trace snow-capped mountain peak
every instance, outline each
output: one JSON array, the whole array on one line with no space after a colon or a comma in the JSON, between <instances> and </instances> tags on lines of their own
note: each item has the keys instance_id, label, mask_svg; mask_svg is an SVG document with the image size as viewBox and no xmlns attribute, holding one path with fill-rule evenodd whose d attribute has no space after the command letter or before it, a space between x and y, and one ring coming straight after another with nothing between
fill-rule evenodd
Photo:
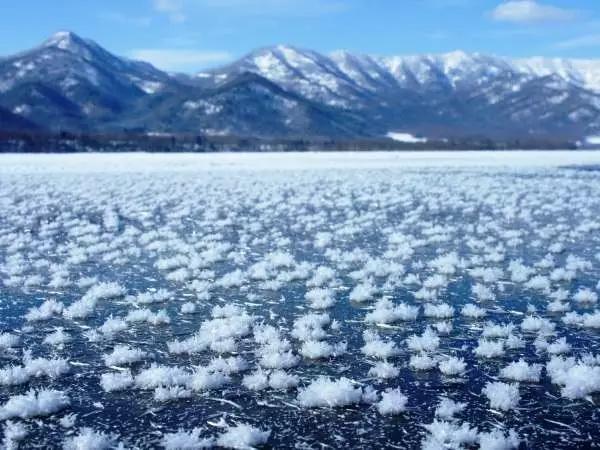
<instances>
[{"instance_id":1,"label":"snow-capped mountain peak","mask_svg":"<svg viewBox=\"0 0 600 450\"><path fill-rule=\"evenodd\" d=\"M74 33L69 31L59 31L51 36L42 44L42 48L51 49L56 49L87 58L91 57L93 51L99 49L100 47L92 41L86 40Z\"/></svg>"},{"instance_id":2,"label":"snow-capped mountain peak","mask_svg":"<svg viewBox=\"0 0 600 450\"><path fill-rule=\"evenodd\" d=\"M431 84L446 85L454 89L475 84L481 85L499 78L524 81L552 75L572 85L600 93L600 61L551 58L514 59L476 53L469 53L459 50L441 54L430 54L407 56L378 56L355 54L345 51L337 51L327 55L286 45L281 45L259 49L229 66L256 73L312 98L334 97L347 94L344 88L375 90L379 89L378 82L388 85L393 78L400 87L426 86Z\"/></svg>"},{"instance_id":3,"label":"snow-capped mountain peak","mask_svg":"<svg viewBox=\"0 0 600 450\"><path fill-rule=\"evenodd\" d=\"M571 59L555 58L534 57L532 58L514 59L513 63L516 69L536 77L543 77L553 75L557 75L564 80L577 84L584 88L600 93L600 60Z\"/></svg>"},{"instance_id":4,"label":"snow-capped mountain peak","mask_svg":"<svg viewBox=\"0 0 600 450\"><path fill-rule=\"evenodd\" d=\"M67 49L73 46L77 42L82 42L83 40L78 36L74 33L70 31L58 31L47 39L43 44L43 46L50 47L55 46L62 49Z\"/></svg>"}]
</instances>

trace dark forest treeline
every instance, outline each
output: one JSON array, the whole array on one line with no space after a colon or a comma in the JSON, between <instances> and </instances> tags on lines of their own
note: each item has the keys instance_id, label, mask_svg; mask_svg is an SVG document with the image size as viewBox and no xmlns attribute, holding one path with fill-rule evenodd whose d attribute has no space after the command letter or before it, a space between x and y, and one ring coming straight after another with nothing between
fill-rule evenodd
<instances>
[{"instance_id":1,"label":"dark forest treeline","mask_svg":"<svg viewBox=\"0 0 600 450\"><path fill-rule=\"evenodd\" d=\"M519 149L577 149L576 143L561 140L543 139L532 139L495 140L477 136L439 141L430 141L422 143L407 143L384 139L368 139L338 140L323 138L299 139L268 139L249 137L185 135L112 134L82 134L66 132L56 133L0 132L0 152L32 153L53 152L58 153L81 152L223 152L248 151L252 152L279 151L340 151L405 150L496 150Z\"/></svg>"}]
</instances>

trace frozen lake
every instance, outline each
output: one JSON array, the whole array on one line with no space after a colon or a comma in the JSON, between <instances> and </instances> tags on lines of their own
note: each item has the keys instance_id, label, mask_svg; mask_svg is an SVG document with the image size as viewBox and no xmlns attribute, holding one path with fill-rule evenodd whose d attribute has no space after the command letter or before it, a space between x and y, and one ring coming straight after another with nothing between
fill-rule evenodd
<instances>
[{"instance_id":1,"label":"frozen lake","mask_svg":"<svg viewBox=\"0 0 600 450\"><path fill-rule=\"evenodd\" d=\"M600 283L600 152L394 152L352 153L0 155L0 412L6 448L154 448L428 448L588 448L600 440L600 311L597 306Z\"/></svg>"}]
</instances>

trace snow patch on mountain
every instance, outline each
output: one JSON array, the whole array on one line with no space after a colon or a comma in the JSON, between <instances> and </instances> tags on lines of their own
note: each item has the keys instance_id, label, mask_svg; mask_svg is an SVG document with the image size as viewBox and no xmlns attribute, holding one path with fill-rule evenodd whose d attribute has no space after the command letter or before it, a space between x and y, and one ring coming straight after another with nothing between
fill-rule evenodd
<instances>
[{"instance_id":1,"label":"snow patch on mountain","mask_svg":"<svg viewBox=\"0 0 600 450\"><path fill-rule=\"evenodd\" d=\"M399 142L412 143L422 143L427 142L427 138L417 137L409 133L395 132L389 132L385 135L389 138Z\"/></svg>"},{"instance_id":2,"label":"snow patch on mountain","mask_svg":"<svg viewBox=\"0 0 600 450\"><path fill-rule=\"evenodd\" d=\"M600 135L598 136L588 136L586 139L586 143L592 145L600 145Z\"/></svg>"}]
</instances>

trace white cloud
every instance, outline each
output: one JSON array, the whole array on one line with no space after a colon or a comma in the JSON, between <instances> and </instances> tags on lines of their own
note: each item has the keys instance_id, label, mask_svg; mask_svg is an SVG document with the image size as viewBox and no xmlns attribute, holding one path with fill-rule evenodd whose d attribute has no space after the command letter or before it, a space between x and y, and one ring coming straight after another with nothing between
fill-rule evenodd
<instances>
[{"instance_id":1,"label":"white cloud","mask_svg":"<svg viewBox=\"0 0 600 450\"><path fill-rule=\"evenodd\" d=\"M543 4L533 0L509 0L497 6L492 12L492 18L498 21L521 23L544 22L563 21L572 20L578 16L578 12L574 10L561 8L555 6Z\"/></svg>"},{"instance_id":2,"label":"white cloud","mask_svg":"<svg viewBox=\"0 0 600 450\"><path fill-rule=\"evenodd\" d=\"M242 11L246 14L251 13L259 15L315 15L338 12L347 9L347 4L340 0L196 0L197 3L214 8L228 9Z\"/></svg>"},{"instance_id":3,"label":"white cloud","mask_svg":"<svg viewBox=\"0 0 600 450\"><path fill-rule=\"evenodd\" d=\"M600 47L600 34L592 34L583 36L571 39L560 42L556 45L557 48L566 49L573 49L587 47Z\"/></svg>"},{"instance_id":4,"label":"white cloud","mask_svg":"<svg viewBox=\"0 0 600 450\"><path fill-rule=\"evenodd\" d=\"M183 22L186 20L186 16L184 12L184 0L153 0L154 8L157 12L163 13L167 15L172 22L177 23Z\"/></svg>"},{"instance_id":5,"label":"white cloud","mask_svg":"<svg viewBox=\"0 0 600 450\"><path fill-rule=\"evenodd\" d=\"M107 12L99 14L100 19L112 22L119 24L128 26L145 27L150 26L152 22L152 18L148 16L131 16L127 15L117 12Z\"/></svg>"},{"instance_id":6,"label":"white cloud","mask_svg":"<svg viewBox=\"0 0 600 450\"><path fill-rule=\"evenodd\" d=\"M184 22L188 14L192 13L194 9L203 8L218 9L233 14L239 14L259 16L315 16L343 11L348 8L348 4L341 0L153 0L154 10L167 15L173 23Z\"/></svg>"},{"instance_id":7,"label":"white cloud","mask_svg":"<svg viewBox=\"0 0 600 450\"><path fill-rule=\"evenodd\" d=\"M232 54L222 51L207 51L179 49L135 49L130 52L129 56L134 59L148 62L161 69L171 71L195 71L210 66L222 64L232 60Z\"/></svg>"}]
</instances>

